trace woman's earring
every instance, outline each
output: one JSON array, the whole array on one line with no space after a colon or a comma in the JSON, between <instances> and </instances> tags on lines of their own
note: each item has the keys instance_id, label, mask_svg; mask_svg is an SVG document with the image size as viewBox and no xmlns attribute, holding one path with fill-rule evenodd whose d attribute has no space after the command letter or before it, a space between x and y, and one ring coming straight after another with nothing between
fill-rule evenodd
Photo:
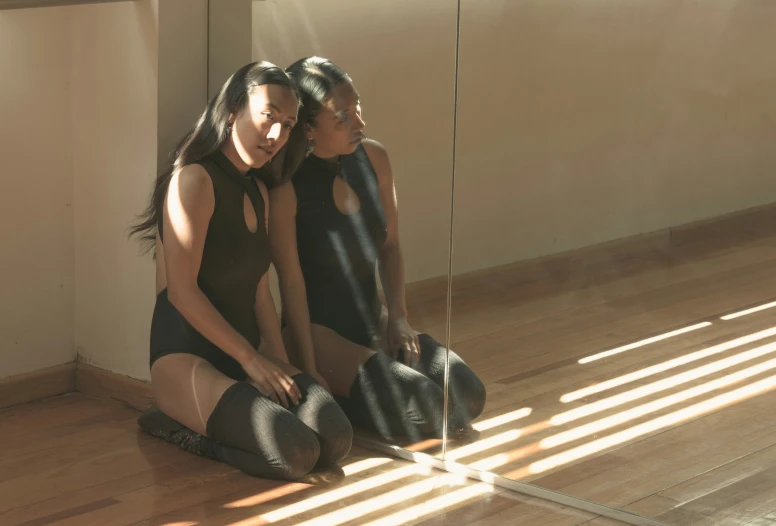
<instances>
[{"instance_id":1,"label":"woman's earring","mask_svg":"<svg viewBox=\"0 0 776 526\"><path fill-rule=\"evenodd\" d=\"M314 140L312 139L308 139L308 141L305 152L305 157L307 157L314 151L315 147Z\"/></svg>"}]
</instances>

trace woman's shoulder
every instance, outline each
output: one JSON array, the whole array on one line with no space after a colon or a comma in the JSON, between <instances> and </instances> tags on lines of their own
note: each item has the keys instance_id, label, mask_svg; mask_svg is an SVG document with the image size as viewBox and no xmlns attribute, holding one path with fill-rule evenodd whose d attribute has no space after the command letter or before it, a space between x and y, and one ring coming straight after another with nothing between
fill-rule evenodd
<instances>
[{"instance_id":1,"label":"woman's shoulder","mask_svg":"<svg viewBox=\"0 0 776 526\"><path fill-rule=\"evenodd\" d=\"M364 139L361 144L363 150L366 154L378 178L382 178L390 175L391 169L388 154L386 148L379 142L373 139Z\"/></svg>"},{"instance_id":2,"label":"woman's shoulder","mask_svg":"<svg viewBox=\"0 0 776 526\"><path fill-rule=\"evenodd\" d=\"M383 144L374 139L367 138L362 141L362 146L364 150L370 158L375 157L387 157L387 151Z\"/></svg>"},{"instance_id":3,"label":"woman's shoulder","mask_svg":"<svg viewBox=\"0 0 776 526\"><path fill-rule=\"evenodd\" d=\"M180 184L192 189L210 186L212 187L212 180L209 172L203 164L197 163L190 163L180 168L177 172L173 174L173 179L177 179Z\"/></svg>"}]
</instances>

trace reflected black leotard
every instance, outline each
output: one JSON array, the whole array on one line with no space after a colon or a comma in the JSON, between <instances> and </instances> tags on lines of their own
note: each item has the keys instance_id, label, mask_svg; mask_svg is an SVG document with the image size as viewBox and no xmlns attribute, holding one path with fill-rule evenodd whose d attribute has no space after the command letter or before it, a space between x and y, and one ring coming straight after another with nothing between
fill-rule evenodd
<instances>
[{"instance_id":1,"label":"reflected black leotard","mask_svg":"<svg viewBox=\"0 0 776 526\"><path fill-rule=\"evenodd\" d=\"M292 178L297 200L296 230L298 254L305 284L311 322L331 328L349 340L368 347L375 332L381 309L381 302L377 292L376 271L377 254L387 237L387 224L380 196L376 174L363 146L359 145L354 153L340 157L338 166L313 155L307 158ZM334 180L339 176L352 188L360 202L360 210L353 214L344 214L336 206L333 195Z\"/></svg>"},{"instance_id":2,"label":"reflected black leotard","mask_svg":"<svg viewBox=\"0 0 776 526\"><path fill-rule=\"evenodd\" d=\"M346 339L366 347L370 346L376 333L382 306L377 290L376 269L379 252L387 238L387 222L379 191L378 178L364 148L361 144L353 154L340 157L339 166L310 155L292 178L297 199L296 230L298 254L306 288L310 322L330 328ZM336 398L352 423L377 432L385 438L406 436L418 439L423 436L438 436L441 432L445 362L449 358L452 408L449 414L451 429L464 427L481 413L485 402L484 385L461 359L427 334L420 334L418 338L421 349L420 362L415 370L381 352L374 353L361 367L348 395ZM360 202L359 212L344 215L336 206L333 195L334 182L339 175L352 188Z\"/></svg>"}]
</instances>

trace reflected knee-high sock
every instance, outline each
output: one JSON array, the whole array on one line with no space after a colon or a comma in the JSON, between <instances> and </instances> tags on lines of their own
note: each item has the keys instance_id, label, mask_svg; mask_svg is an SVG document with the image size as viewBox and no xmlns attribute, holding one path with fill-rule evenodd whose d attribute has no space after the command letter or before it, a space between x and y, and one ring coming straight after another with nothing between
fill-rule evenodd
<instances>
[{"instance_id":1,"label":"reflected knee-high sock","mask_svg":"<svg viewBox=\"0 0 776 526\"><path fill-rule=\"evenodd\" d=\"M465 362L451 349L447 354L449 358L450 375L449 380L449 388L450 392L448 414L448 421L452 429L461 429L466 427L483 412L486 400L486 390L482 382ZM437 385L444 389L445 347L428 334L418 334L421 352L418 370L429 378ZM403 353L399 352L398 360L403 362Z\"/></svg>"},{"instance_id":2,"label":"reflected knee-high sock","mask_svg":"<svg viewBox=\"0 0 776 526\"><path fill-rule=\"evenodd\" d=\"M383 353L377 352L359 368L358 376L351 387L349 398L337 398L353 424L376 432L386 439L407 438L414 440L431 437L440 437L442 432L443 392L439 387L420 373L396 361Z\"/></svg>"}]
</instances>

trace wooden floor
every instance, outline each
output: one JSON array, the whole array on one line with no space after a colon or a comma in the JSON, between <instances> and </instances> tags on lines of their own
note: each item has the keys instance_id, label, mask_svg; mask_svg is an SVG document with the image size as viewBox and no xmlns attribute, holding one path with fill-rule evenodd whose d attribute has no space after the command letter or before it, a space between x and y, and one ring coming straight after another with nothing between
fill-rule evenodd
<instances>
[{"instance_id":1,"label":"wooden floor","mask_svg":"<svg viewBox=\"0 0 776 526\"><path fill-rule=\"evenodd\" d=\"M475 437L458 438L448 445L448 459L613 507L619 507L678 526L775 526L776 514L776 306L729 320L724 315L776 302L776 231L771 220L764 228L716 237L676 236L665 249L653 247L649 238L641 248L547 258L456 278L453 283L452 346L487 384L488 400ZM338 472L317 473L295 484L255 479L142 434L136 426L137 411L119 404L71 394L0 410L0 525L166 525L400 525L615 525L611 521L355 448ZM444 340L445 301L430 284L407 290L412 325ZM439 444L431 440L413 448L438 455Z\"/></svg>"},{"instance_id":2,"label":"wooden floor","mask_svg":"<svg viewBox=\"0 0 776 526\"><path fill-rule=\"evenodd\" d=\"M467 361L488 387L487 409L476 425L481 429L478 440L461 439L448 446L448 457L481 469L610 506L622 508L675 525L760 526L776 524L776 306L726 321L724 315L776 301L776 228L769 233L675 240L667 251L647 247L640 253L612 253L596 262L581 256L578 263L553 259L501 268L453 280L452 348ZM440 330L439 303L421 310L422 325ZM440 450L431 443L415 447L436 455ZM614 349L614 354L584 363L584 359ZM696 326L693 330L662 339L661 335Z\"/></svg>"},{"instance_id":3,"label":"wooden floor","mask_svg":"<svg viewBox=\"0 0 776 526\"><path fill-rule=\"evenodd\" d=\"M337 472L316 473L297 483L270 481L249 477L225 465L195 456L140 432L135 421L139 413L123 405L73 393L0 411L0 523L4 526L39 526L44 525L103 526L286 525L325 526L365 524L375 525L470 525L617 526L618 522L519 495L417 465L380 456L355 448Z\"/></svg>"}]
</instances>

